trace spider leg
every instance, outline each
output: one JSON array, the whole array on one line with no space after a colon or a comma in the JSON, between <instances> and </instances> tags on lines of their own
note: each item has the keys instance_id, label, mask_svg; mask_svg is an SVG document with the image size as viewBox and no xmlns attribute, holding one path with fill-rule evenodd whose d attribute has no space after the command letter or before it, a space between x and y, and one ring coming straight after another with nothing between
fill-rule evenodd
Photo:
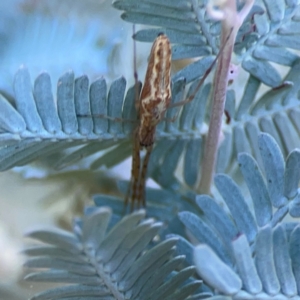
<instances>
[{"instance_id":1,"label":"spider leg","mask_svg":"<svg viewBox=\"0 0 300 300\"><path fill-rule=\"evenodd\" d=\"M135 202L137 198L137 190L139 185L140 173L140 153L141 147L138 138L138 130L137 130L134 135L133 154L132 158L132 162L131 177L124 205L126 207L129 203L130 201L130 210L133 211Z\"/></svg>"},{"instance_id":2,"label":"spider leg","mask_svg":"<svg viewBox=\"0 0 300 300\"><path fill-rule=\"evenodd\" d=\"M142 204L145 208L146 204L145 198L145 190L147 175L147 171L150 157L152 152L153 147L152 145L146 148L146 154L144 158L140 176L137 199L139 204L142 203Z\"/></svg>"}]
</instances>

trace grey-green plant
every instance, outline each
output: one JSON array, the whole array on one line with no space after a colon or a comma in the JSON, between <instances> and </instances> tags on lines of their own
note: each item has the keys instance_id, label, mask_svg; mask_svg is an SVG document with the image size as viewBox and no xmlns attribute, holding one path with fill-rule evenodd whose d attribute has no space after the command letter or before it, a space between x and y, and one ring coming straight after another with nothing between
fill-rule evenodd
<instances>
[{"instance_id":1,"label":"grey-green plant","mask_svg":"<svg viewBox=\"0 0 300 300\"><path fill-rule=\"evenodd\" d=\"M211 195L200 194L195 190L204 157L205 136L202 125L208 123L211 115L209 100L211 84L202 86L193 101L184 107L174 123L163 122L159 125L156 144L150 160L148 175L162 186L161 190L147 189L147 219L143 210L124 217L122 198L104 195L94 195L95 207L87 207L82 218L75 219L72 233L55 228L31 231L28 236L44 243L23 251L29 256L25 266L35 271L26 276L28 280L71 284L40 293L31 299L264 299L300 299L300 227L297 220L287 221L285 217L296 218L300 217L299 202L300 151L296 149L300 141L299 86L299 57L296 51L300 49L300 1L286 0L257 0L238 31L234 47L235 58L249 75L242 87L241 99L237 99L235 90L228 88L225 109L232 119L224 128L224 137L219 149ZM126 80L122 77L112 82L108 90L106 80L101 78L90 83L87 75L75 79L72 71L60 76L56 97L52 94L51 76L45 72L36 78L32 87L28 70L23 66L15 75L13 102L3 93L0 99L0 171L28 164L39 158L46 161L48 156L57 157L53 166L58 169L75 164L96 169L103 165L112 167L130 155L133 123L117 122L113 118L132 119L137 118L134 106L135 87L126 88ZM165 32L171 40L174 60L204 56L173 75L172 101L179 101L193 90L218 51L221 24L208 18L206 11L207 1L187 0L167 1L116 0L112 5L124 11L120 17L132 23L156 26L138 31L135 36L136 41L150 42L161 32ZM80 118L85 114L108 115L112 118ZM274 64L289 68L287 73L283 78ZM120 181L119 188L124 194L129 183ZM175 173L180 163L183 167L180 178ZM267 86L267 91L258 96L261 85ZM101 150L109 150L94 159L93 155ZM167 112L167 119L175 115L173 110ZM237 4L238 12L244 7L242 2Z\"/></svg>"}]
</instances>

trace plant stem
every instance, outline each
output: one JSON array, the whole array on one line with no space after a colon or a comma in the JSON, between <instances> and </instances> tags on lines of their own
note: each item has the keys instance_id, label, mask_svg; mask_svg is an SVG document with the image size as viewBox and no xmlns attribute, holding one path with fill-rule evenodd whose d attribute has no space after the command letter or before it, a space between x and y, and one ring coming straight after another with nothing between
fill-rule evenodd
<instances>
[{"instance_id":1,"label":"plant stem","mask_svg":"<svg viewBox=\"0 0 300 300\"><path fill-rule=\"evenodd\" d=\"M232 53L237 33L245 18L248 14L253 4L254 0L246 0L245 5L239 13L236 10L236 0L226 0L221 3L209 3L207 8L212 17L216 19L222 20L221 44L220 48L224 47L223 53L221 54L217 64L214 80L212 96L213 101L208 134L205 145L203 162L201 168L201 179L197 190L201 193L210 194L211 185L213 178L219 143L219 139L221 131L223 114L225 105L228 80L228 76ZM219 5L220 10L214 10L213 5Z\"/></svg>"}]
</instances>

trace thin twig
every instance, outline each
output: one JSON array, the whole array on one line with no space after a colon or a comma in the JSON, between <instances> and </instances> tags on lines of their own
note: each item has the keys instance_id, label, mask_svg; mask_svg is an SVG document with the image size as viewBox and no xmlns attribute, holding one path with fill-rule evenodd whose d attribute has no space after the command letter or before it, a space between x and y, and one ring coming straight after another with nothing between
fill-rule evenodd
<instances>
[{"instance_id":1,"label":"thin twig","mask_svg":"<svg viewBox=\"0 0 300 300\"><path fill-rule=\"evenodd\" d=\"M244 6L240 12L237 12L235 0L212 1L208 4L207 9L213 19L222 20L221 47L224 47L217 64L214 80L212 96L213 102L211 115L208 134L206 141L203 162L201 168L201 179L197 190L201 193L210 194L211 185L213 178L216 161L222 122L226 98L226 93L228 81L228 76L232 53L237 33L245 18L248 14L255 0L246 0ZM228 41L226 43L226 40L231 30L232 32ZM215 6L219 6L219 10L214 9Z\"/></svg>"}]
</instances>

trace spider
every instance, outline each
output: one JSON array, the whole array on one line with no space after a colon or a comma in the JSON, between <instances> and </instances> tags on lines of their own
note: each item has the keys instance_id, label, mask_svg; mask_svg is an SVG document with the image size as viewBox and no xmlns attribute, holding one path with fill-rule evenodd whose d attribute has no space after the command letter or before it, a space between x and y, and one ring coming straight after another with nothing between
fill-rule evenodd
<instances>
[{"instance_id":1,"label":"spider","mask_svg":"<svg viewBox=\"0 0 300 300\"><path fill-rule=\"evenodd\" d=\"M130 201L131 212L135 207L135 202L139 208L141 204L146 207L145 192L146 178L148 165L155 139L155 133L157 124L163 120L167 109L177 106L181 106L193 100L199 89L213 68L223 49L220 50L217 56L205 73L195 89L194 93L184 100L176 103L171 104L171 62L172 54L170 41L165 34L159 33L153 43L149 58L149 60L144 82L141 93L136 103L138 119L138 125L134 133L133 150L131 176L130 184L125 199L125 208ZM147 151L141 165L141 151L143 148ZM135 78L136 88L138 85L137 74L135 69ZM170 120L174 122L176 116ZM135 93L138 97L138 92Z\"/></svg>"}]
</instances>

